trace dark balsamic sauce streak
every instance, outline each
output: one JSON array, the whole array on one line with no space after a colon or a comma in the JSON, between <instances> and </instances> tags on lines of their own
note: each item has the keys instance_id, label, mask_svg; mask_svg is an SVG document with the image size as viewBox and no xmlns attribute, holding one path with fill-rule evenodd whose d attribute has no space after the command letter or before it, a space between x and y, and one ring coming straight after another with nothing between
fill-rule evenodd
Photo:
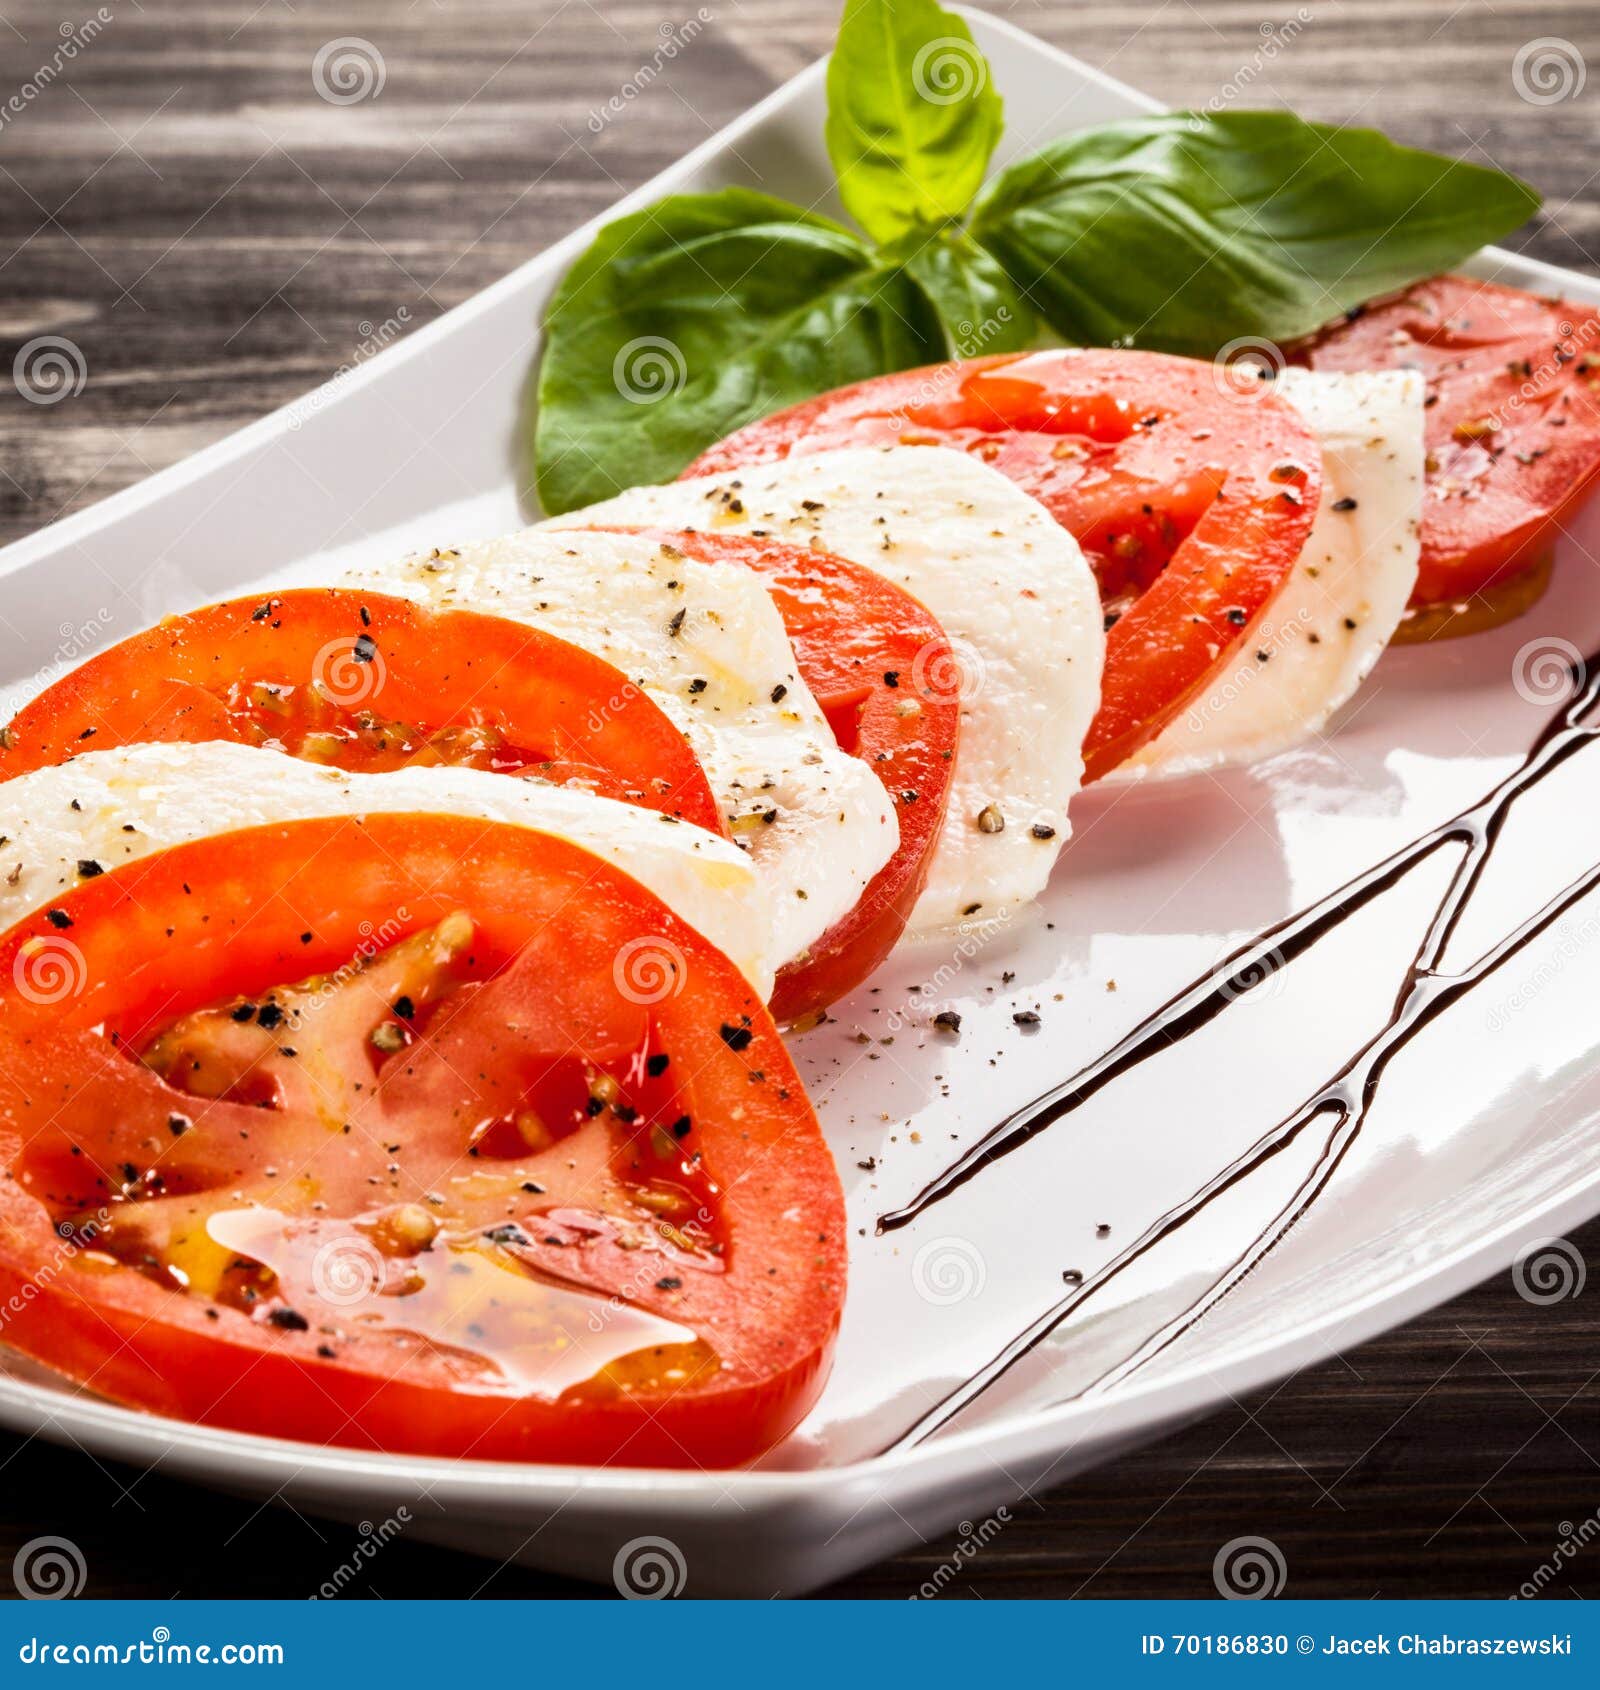
<instances>
[{"instance_id":1,"label":"dark balsamic sauce streak","mask_svg":"<svg viewBox=\"0 0 1600 1690\"><path fill-rule=\"evenodd\" d=\"M1289 1145L1313 1122L1324 1121L1330 1134L1316 1162L1280 1211L1206 1291L1126 1358L1074 1394L1076 1398L1117 1386L1192 1328L1257 1267L1324 1191L1364 1124L1389 1063L1423 1028L1600 886L1598 862L1463 971L1443 973L1442 956L1476 892L1515 800L1600 735L1600 653L1573 667L1574 697L1545 728L1522 764L1476 804L1390 856L1326 897L1235 950L1212 974L1189 985L1077 1074L1008 1116L903 1208L880 1217L879 1232L900 1228L1056 1121L1071 1113L1119 1076L1202 1028L1244 992L1273 975L1447 844L1466 847L1409 966L1388 1021L1327 1083L1181 1205L1167 1212L1108 1264L1035 1319L970 1379L950 1393L882 1453L918 1444L960 1413L1097 1292Z\"/></svg>"}]
</instances>

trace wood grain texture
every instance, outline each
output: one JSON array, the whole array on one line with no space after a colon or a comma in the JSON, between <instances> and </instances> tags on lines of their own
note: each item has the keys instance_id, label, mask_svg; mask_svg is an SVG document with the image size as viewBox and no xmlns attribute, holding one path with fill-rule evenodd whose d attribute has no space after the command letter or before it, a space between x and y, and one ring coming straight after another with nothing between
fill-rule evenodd
<instances>
[{"instance_id":1,"label":"wood grain texture","mask_svg":"<svg viewBox=\"0 0 1600 1690\"><path fill-rule=\"evenodd\" d=\"M710 21L598 135L587 122L655 57L661 29L695 13L659 0L378 0L292 9L276 0L150 0L125 8L54 77L35 77L92 6L66 13L56 0L0 0L0 100L29 79L44 85L0 126L0 355L6 367L33 336L66 335L83 351L88 381L76 396L39 407L0 385L0 540L16 537L175 461L328 378L403 309L411 329L473 294L681 154L828 47L834 0L708 0ZM1213 1556L1234 1537L1267 1536L1284 1552L1290 1595L1512 1595L1600 1501L1600 1223L1573 1235L1595 1270L1583 1296L1532 1308L1504 1276L1418 1322L1024 1506L971 1558L956 1534L847 1582L837 1594L904 1597L927 1585L947 1596L1211 1595ZM1201 104L1243 83L1242 103L1287 104L1320 119L1377 123L1401 140L1492 161L1534 180L1548 207L1517 244L1556 262L1600 272L1600 21L1588 0L1311 0L1291 41L1265 54L1265 32L1302 9L1233 0L1022 0L990 9L1175 104ZM64 1533L84 1548L92 1595L306 1595L352 1553L354 1532L103 1464L81 1452L0 1439L0 1566L30 1537ZM401 1541L384 1548L349 1591L404 1596L583 1594L579 1587ZM342 107L316 97L311 63L323 43L361 36L381 49L386 84L379 100ZM1569 41L1589 60L1594 87L1549 105L1521 98L1512 75L1516 51L1535 36ZM1551 1592L1600 1595L1600 1543L1562 1566Z\"/></svg>"}]
</instances>

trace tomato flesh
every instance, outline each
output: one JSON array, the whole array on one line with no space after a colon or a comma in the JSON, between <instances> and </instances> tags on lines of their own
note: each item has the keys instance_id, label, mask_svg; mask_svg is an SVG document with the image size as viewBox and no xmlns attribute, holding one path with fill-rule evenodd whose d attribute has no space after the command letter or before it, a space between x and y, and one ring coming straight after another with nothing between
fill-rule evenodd
<instances>
[{"instance_id":1,"label":"tomato flesh","mask_svg":"<svg viewBox=\"0 0 1600 1690\"><path fill-rule=\"evenodd\" d=\"M709 450L685 474L719 474L745 463L860 445L935 445L973 453L1037 498L1078 541L1099 582L1108 628L1101 706L1085 742L1086 779L1099 778L1155 736L1224 664L1248 624L1287 578L1308 536L1321 492L1321 453L1311 426L1289 405L1268 391L1240 393L1210 365L1159 354L1074 349L984 358L879 378L821 396L743 429Z\"/></svg>"},{"instance_id":2,"label":"tomato flesh","mask_svg":"<svg viewBox=\"0 0 1600 1690\"><path fill-rule=\"evenodd\" d=\"M945 818L959 735L960 701L954 655L941 625L919 601L874 571L835 556L758 537L709 534L697 531L650 531L655 538L696 559L751 569L760 574L784 622L802 677L820 705L841 748L868 764L896 807L900 844L849 913L778 973L771 1008L780 1021L794 1021L848 994L889 955L920 895Z\"/></svg>"},{"instance_id":3,"label":"tomato flesh","mask_svg":"<svg viewBox=\"0 0 1600 1690\"><path fill-rule=\"evenodd\" d=\"M577 785L724 832L720 812L699 762L661 709L612 665L569 642L505 619L456 610L437 612L394 597L342 589L305 589L221 603L168 619L109 648L46 689L17 715L0 741L0 779L87 751L133 743L227 740L265 747L358 773L421 765L465 766Z\"/></svg>"},{"instance_id":4,"label":"tomato flesh","mask_svg":"<svg viewBox=\"0 0 1600 1690\"><path fill-rule=\"evenodd\" d=\"M1419 574L1411 605L1419 610L1462 602L1539 564L1600 475L1600 315L1593 308L1448 274L1354 313L1298 350L1297 359L1318 370L1418 369L1426 379L1425 437L1428 452Z\"/></svg>"},{"instance_id":5,"label":"tomato flesh","mask_svg":"<svg viewBox=\"0 0 1600 1690\"><path fill-rule=\"evenodd\" d=\"M826 1144L773 1022L734 966L632 880L566 842L519 828L404 814L260 828L185 845L89 881L0 940L0 1299L17 1310L6 1341L101 1394L150 1410L239 1430L386 1450L479 1458L643 1465L739 1465L789 1432L821 1389L839 1319L845 1268L841 1191ZM660 988L624 964L653 946Z\"/></svg>"}]
</instances>

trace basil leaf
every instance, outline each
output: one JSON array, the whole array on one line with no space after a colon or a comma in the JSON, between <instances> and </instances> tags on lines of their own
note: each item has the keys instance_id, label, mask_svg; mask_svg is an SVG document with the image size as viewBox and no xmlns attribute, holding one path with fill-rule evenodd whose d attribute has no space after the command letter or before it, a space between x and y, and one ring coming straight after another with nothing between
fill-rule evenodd
<instances>
[{"instance_id":1,"label":"basil leaf","mask_svg":"<svg viewBox=\"0 0 1600 1690\"><path fill-rule=\"evenodd\" d=\"M1284 111L1180 113L1112 124L1067 137L1001 174L974 214L974 231L1044 317L1063 335L1089 345L1121 341L1205 357L1234 337L1251 334L1282 342L1310 333L1350 307L1450 267L1524 221L1540 203L1528 185L1496 171L1397 145L1375 131L1309 124Z\"/></svg>"},{"instance_id":2,"label":"basil leaf","mask_svg":"<svg viewBox=\"0 0 1600 1690\"><path fill-rule=\"evenodd\" d=\"M848 0L828 70L826 140L844 206L874 240L888 242L918 226L935 227L963 216L978 190L1003 126L1003 103L992 86L988 66L965 21L929 0Z\"/></svg>"},{"instance_id":3,"label":"basil leaf","mask_svg":"<svg viewBox=\"0 0 1600 1690\"><path fill-rule=\"evenodd\" d=\"M715 194L675 196L605 227L560 285L547 311L533 440L535 489L544 511L553 516L609 496L626 486L671 478L705 447L750 420L830 388L942 356L943 337L931 302L904 272L882 270L865 244L837 225L766 195L731 188Z\"/></svg>"},{"instance_id":4,"label":"basil leaf","mask_svg":"<svg viewBox=\"0 0 1600 1690\"><path fill-rule=\"evenodd\" d=\"M995 258L962 234L912 237L880 254L885 261L898 261L914 277L937 308L949 337L948 353L959 358L1023 349L1034 342L1039 327L1034 313Z\"/></svg>"}]
</instances>

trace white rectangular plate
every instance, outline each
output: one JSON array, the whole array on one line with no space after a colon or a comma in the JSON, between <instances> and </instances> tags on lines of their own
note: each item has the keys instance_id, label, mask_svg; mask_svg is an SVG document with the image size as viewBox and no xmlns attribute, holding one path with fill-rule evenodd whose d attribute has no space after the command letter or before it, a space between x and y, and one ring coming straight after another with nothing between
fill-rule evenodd
<instances>
[{"instance_id":1,"label":"white rectangular plate","mask_svg":"<svg viewBox=\"0 0 1600 1690\"><path fill-rule=\"evenodd\" d=\"M179 1426L63 1390L21 1365L0 1381L0 1420L102 1453L339 1517L377 1519L409 1507L419 1534L486 1554L607 1580L620 1547L644 1536L667 1539L695 1590L765 1594L806 1590L1095 1463L1213 1405L1414 1315L1507 1265L1519 1247L1600 1211L1599 908L1585 904L1421 1037L1392 1070L1372 1122L1309 1217L1203 1325L1116 1389L1067 1401L1200 1293L1277 1210L1314 1146L1275 1161L1076 1317L945 1431L910 1452L876 1454L1061 1295L1063 1272L1092 1273L1307 1095L1385 1014L1418 933L1415 897L1390 896L1179 1050L1147 1065L902 1232L876 1238L872 1225L1008 1109L1063 1077L1248 934L1288 914L1474 799L1518 759L1548 714L1513 685L1518 652L1543 635L1600 646L1600 596L1584 560L1600 539L1592 512L1565 542L1555 589L1531 616L1499 632L1426 650L1392 651L1330 737L1247 772L1087 795L1045 904L980 944L899 957L825 1027L794 1041L848 1188L854 1249L848 1306L833 1380L807 1424L758 1472L700 1474L515 1467L366 1456ZM3 553L7 635L0 672L20 697L36 677L164 614L264 583L328 579L352 560L492 534L521 524L511 449L546 294L593 233L589 227L319 394ZM616 210L683 190L751 182L811 204L824 182L822 65L813 66ZM1571 769L1528 800L1459 940L1465 957L1518 922L1600 851L1592 789ZM1003 163L1067 129L1151 109L1139 95L981 13L971 19L1008 107ZM1490 254L1484 263L1506 279L1600 302L1591 280ZM927 1021L942 1006L964 1016L958 1043L933 1035ZM1036 1032L1012 1024L1018 1008L1041 1011Z\"/></svg>"}]
</instances>

